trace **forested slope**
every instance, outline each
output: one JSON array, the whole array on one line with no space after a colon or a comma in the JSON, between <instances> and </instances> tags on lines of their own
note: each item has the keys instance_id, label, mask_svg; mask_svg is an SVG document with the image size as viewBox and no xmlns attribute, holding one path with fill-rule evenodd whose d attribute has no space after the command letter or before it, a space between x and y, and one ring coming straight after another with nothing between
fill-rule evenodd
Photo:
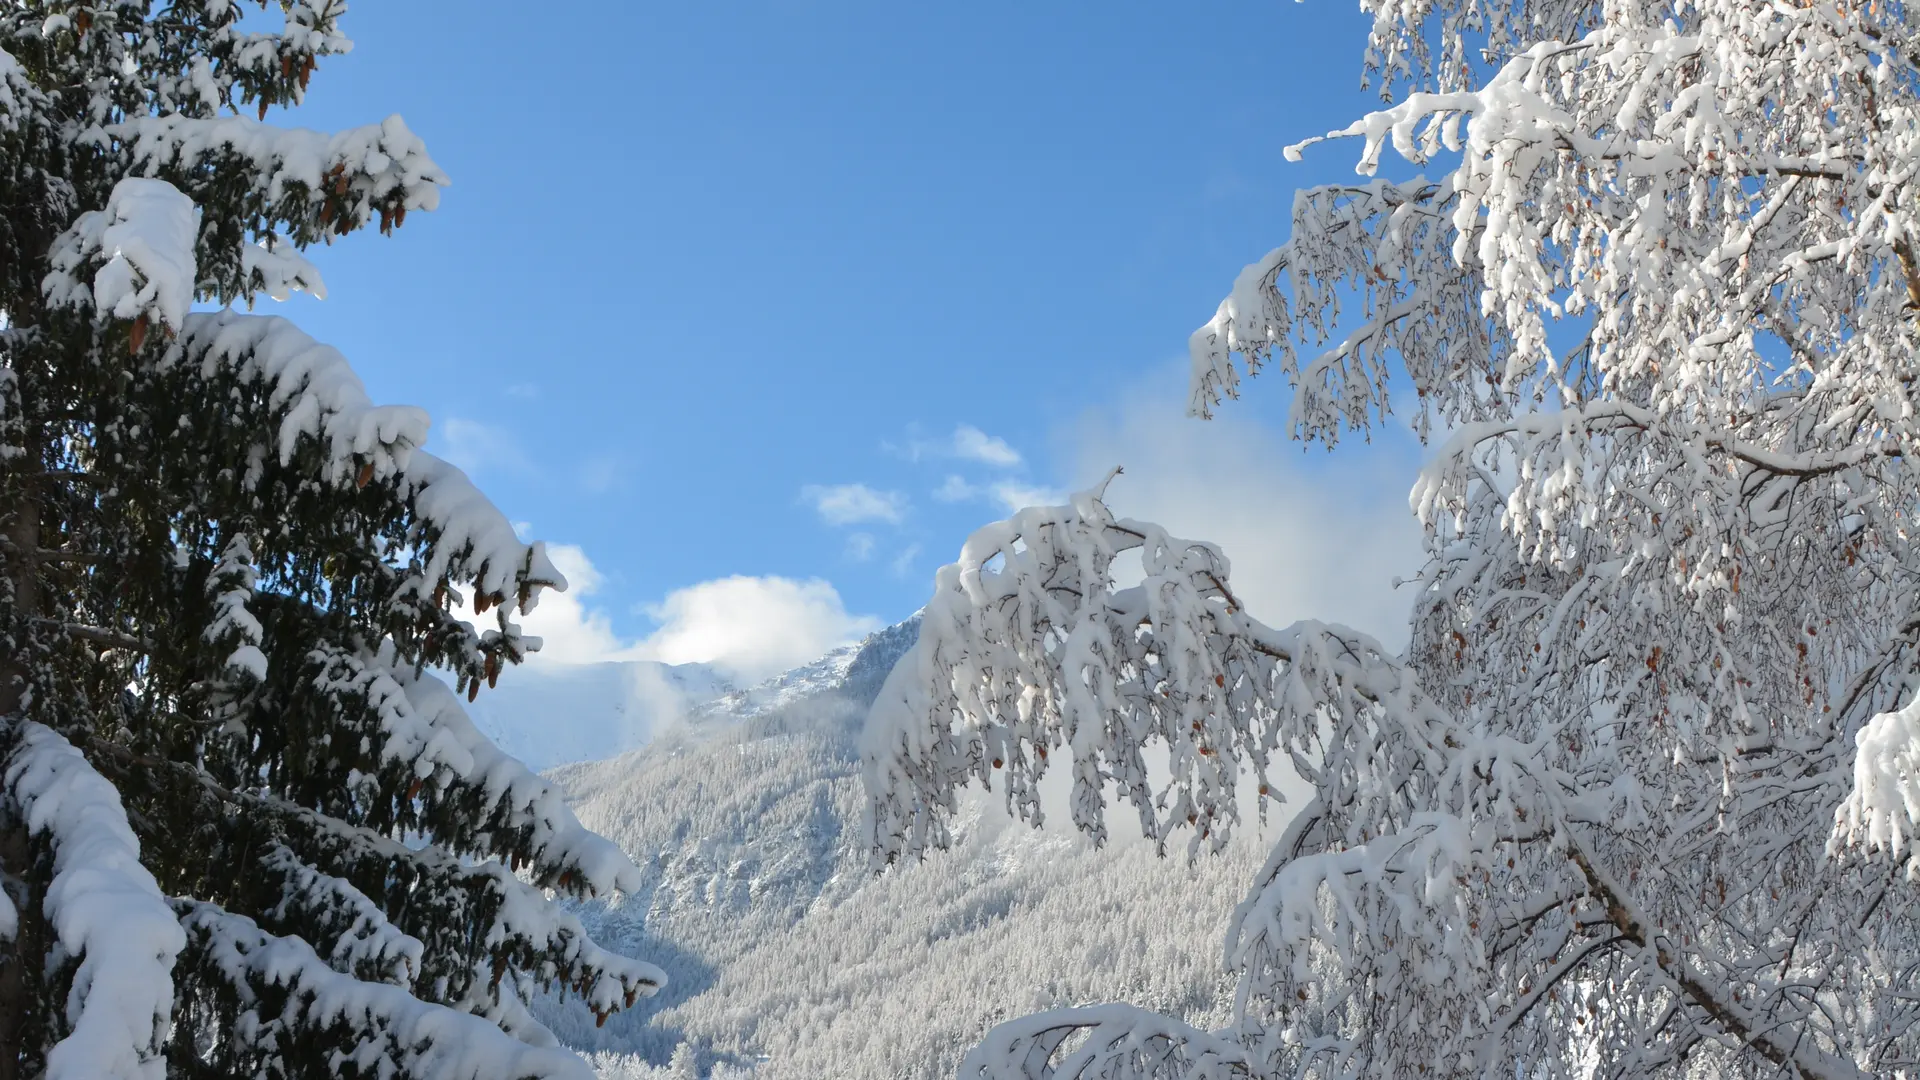
<instances>
[{"instance_id":1,"label":"forested slope","mask_svg":"<svg viewBox=\"0 0 1920 1080\"><path fill-rule=\"evenodd\" d=\"M640 864L646 887L615 906L590 906L581 913L610 948L649 956L672 978L652 1008L610 1018L603 1028L576 1002L545 1001L535 1011L571 1045L609 1052L597 1061L609 1076L647 1076L685 1041L702 1068L757 1063L756 1078L950 1076L961 1055L994 1021L1055 1004L1122 999L1213 1025L1226 1015L1218 945L1226 917L1256 868L1253 842L1190 868L1182 855L1160 860L1144 843L1123 841L1096 853L1080 837L1013 825L993 797L977 795L964 816L955 849L884 876L873 875L858 834L862 801L856 745L865 710L894 660L912 643L918 624L911 620L764 685L710 703L642 749L610 760L563 767L549 774L568 792L583 822L621 845Z\"/></svg>"}]
</instances>

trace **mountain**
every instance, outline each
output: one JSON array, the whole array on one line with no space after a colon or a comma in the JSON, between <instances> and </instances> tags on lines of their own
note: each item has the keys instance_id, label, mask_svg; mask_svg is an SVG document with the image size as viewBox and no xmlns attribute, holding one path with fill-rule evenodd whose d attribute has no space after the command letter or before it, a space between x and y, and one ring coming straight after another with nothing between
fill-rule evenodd
<instances>
[{"instance_id":1,"label":"mountain","mask_svg":"<svg viewBox=\"0 0 1920 1080\"><path fill-rule=\"evenodd\" d=\"M673 980L659 997L598 1027L577 1000L536 999L534 1010L567 1044L592 1052L603 1075L623 1080L682 1075L692 1061L715 1078L748 1066L754 1079L950 1077L966 1049L997 1021L1045 1007L1121 999L1214 1027L1225 1021L1231 985L1221 974L1219 948L1228 915L1262 860L1252 839L1217 857L1160 859L1143 840L1097 850L1066 829L1038 831L1011 821L993 796L977 795L966 803L951 852L875 875L858 836L863 803L857 742L865 712L894 662L912 645L919 624L910 620L761 685L718 695L631 753L550 770L585 824L616 841L641 865L647 886L627 898L577 909L602 944L661 963Z\"/></svg>"},{"instance_id":2,"label":"mountain","mask_svg":"<svg viewBox=\"0 0 1920 1080\"><path fill-rule=\"evenodd\" d=\"M643 745L687 716L697 707L735 690L716 670L703 664L668 665L648 660L572 665L523 665L506 672L500 683L467 707L477 726L499 746L533 768L542 770L566 763L610 758Z\"/></svg>"}]
</instances>

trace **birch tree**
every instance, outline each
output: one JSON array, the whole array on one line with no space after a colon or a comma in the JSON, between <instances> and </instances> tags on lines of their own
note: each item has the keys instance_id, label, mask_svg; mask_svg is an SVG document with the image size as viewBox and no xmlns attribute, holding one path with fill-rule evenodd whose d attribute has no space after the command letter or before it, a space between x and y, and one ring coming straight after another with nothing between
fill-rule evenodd
<instances>
[{"instance_id":1,"label":"birch tree","mask_svg":"<svg viewBox=\"0 0 1920 1080\"><path fill-rule=\"evenodd\" d=\"M1288 382L1293 435L1330 444L1401 412L1434 449L1411 494L1428 558L1410 593L1410 644L1399 652L1338 625L1258 620L1236 598L1225 553L1110 512L1100 490L981 529L937 579L919 645L895 671L869 722L871 845L882 860L908 859L944 842L958 787L997 784L1014 812L1038 823L1042 774L1071 770L1073 824L1101 839L1110 798L1133 807L1148 837L1205 849L1244 825L1236 791L1269 805L1292 772L1310 785L1235 915L1223 954L1238 983L1234 1025L1214 1034L1125 1009L1045 1014L996 1030L963 1071L972 1077L1096 1076L1909 1077L1920 1071L1920 948L1913 835L1920 822L1920 561L1912 541L1920 294L1920 12L1903 2L1363 0L1373 19L1365 63L1383 107L1288 154L1354 145L1361 179L1298 193L1286 242L1243 271L1214 316L1192 336L1191 411L1206 417L1264 369ZM1374 175L1388 151L1427 174L1399 182ZM1135 552L1145 570L1139 584L1115 584L1114 559Z\"/></svg>"}]
</instances>

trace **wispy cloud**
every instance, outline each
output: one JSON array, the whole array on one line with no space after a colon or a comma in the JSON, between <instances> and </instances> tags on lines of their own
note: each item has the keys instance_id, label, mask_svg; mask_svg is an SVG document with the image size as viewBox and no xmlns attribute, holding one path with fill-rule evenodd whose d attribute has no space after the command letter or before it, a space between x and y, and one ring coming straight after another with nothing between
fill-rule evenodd
<instances>
[{"instance_id":1,"label":"wispy cloud","mask_svg":"<svg viewBox=\"0 0 1920 1080\"><path fill-rule=\"evenodd\" d=\"M970 425L962 424L957 427L952 437L952 453L957 457L1003 468L1011 468L1021 464L1023 458L1006 441L998 437L988 435L979 429Z\"/></svg>"},{"instance_id":2,"label":"wispy cloud","mask_svg":"<svg viewBox=\"0 0 1920 1080\"><path fill-rule=\"evenodd\" d=\"M434 449L441 456L470 474L499 471L528 475L535 470L517 436L508 429L461 417L450 417L436 424L437 441Z\"/></svg>"},{"instance_id":3,"label":"wispy cloud","mask_svg":"<svg viewBox=\"0 0 1920 1080\"><path fill-rule=\"evenodd\" d=\"M871 558L874 550L876 541L873 535L863 532L855 532L846 537L845 554L848 559L855 562L864 562Z\"/></svg>"},{"instance_id":4,"label":"wispy cloud","mask_svg":"<svg viewBox=\"0 0 1920 1080\"><path fill-rule=\"evenodd\" d=\"M801 490L801 498L812 506L824 521L833 525L849 525L875 521L897 524L903 519L907 506L907 499L899 493L878 491L862 483L837 485L808 485Z\"/></svg>"},{"instance_id":5,"label":"wispy cloud","mask_svg":"<svg viewBox=\"0 0 1920 1080\"><path fill-rule=\"evenodd\" d=\"M1179 536L1216 542L1232 562L1232 585L1253 615L1280 626L1305 617L1338 621L1371 633L1390 645L1405 641L1412 596L1392 584L1396 577L1412 577L1422 563L1421 532L1404 495L1418 470L1419 450L1411 438L1382 429L1369 444L1343 442L1338 455L1307 455L1301 446L1250 417L1230 412L1204 424L1183 416L1182 371L1170 370L1169 375L1124 393L1115 407L1088 412L1077 426L1075 474L1085 483L1097 479L1118 463L1127 467L1107 492L1116 513L1158 522Z\"/></svg>"},{"instance_id":6,"label":"wispy cloud","mask_svg":"<svg viewBox=\"0 0 1920 1080\"><path fill-rule=\"evenodd\" d=\"M916 463L928 460L961 460L977 462L998 468L1015 468L1023 463L1023 456L1003 438L988 434L975 425L958 424L950 436L943 438L921 438L913 428L909 429L910 438L904 444L882 443L883 450Z\"/></svg>"},{"instance_id":7,"label":"wispy cloud","mask_svg":"<svg viewBox=\"0 0 1920 1080\"><path fill-rule=\"evenodd\" d=\"M916 543L909 546L898 554L889 564L889 570L894 577L904 579L911 576L915 562L922 550L921 546Z\"/></svg>"},{"instance_id":8,"label":"wispy cloud","mask_svg":"<svg viewBox=\"0 0 1920 1080\"><path fill-rule=\"evenodd\" d=\"M1063 505L1067 500L1067 494L1047 486L1008 481L991 484L991 494L1009 512L1033 506Z\"/></svg>"},{"instance_id":9,"label":"wispy cloud","mask_svg":"<svg viewBox=\"0 0 1920 1080\"><path fill-rule=\"evenodd\" d=\"M994 504L1010 512L1032 506L1063 504L1066 500L1065 494L1053 488L1012 480L995 481L983 484L975 484L958 475L949 475L942 484L931 493L933 498L939 501L952 503L979 500Z\"/></svg>"},{"instance_id":10,"label":"wispy cloud","mask_svg":"<svg viewBox=\"0 0 1920 1080\"><path fill-rule=\"evenodd\" d=\"M624 486L630 470L625 461L611 454L600 454L581 459L576 466L576 479L582 489L591 494L601 494Z\"/></svg>"},{"instance_id":11,"label":"wispy cloud","mask_svg":"<svg viewBox=\"0 0 1920 1080\"><path fill-rule=\"evenodd\" d=\"M942 485L931 493L934 499L941 502L961 502L970 500L980 495L981 489L958 475L949 474Z\"/></svg>"}]
</instances>

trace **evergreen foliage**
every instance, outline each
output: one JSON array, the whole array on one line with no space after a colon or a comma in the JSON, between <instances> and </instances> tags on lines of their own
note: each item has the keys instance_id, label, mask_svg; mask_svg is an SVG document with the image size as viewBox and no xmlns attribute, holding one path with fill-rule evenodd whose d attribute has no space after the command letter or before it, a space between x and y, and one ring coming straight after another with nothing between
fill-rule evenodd
<instances>
[{"instance_id":1,"label":"evergreen foliage","mask_svg":"<svg viewBox=\"0 0 1920 1080\"><path fill-rule=\"evenodd\" d=\"M555 791L478 735L440 668L470 700L533 646L510 619L563 582L539 544L526 545L459 470L424 453L425 414L371 403L345 359L283 319L242 312L258 299L323 288L302 250L377 225L384 234L436 204L443 175L400 118L330 135L266 124L268 108L301 104L319 63L346 50L337 0L286 0L266 6L285 26L261 33L230 0L47 2L0 5L0 775L0 1078L214 1076L524 1077L590 1075L521 1004L544 985L579 993L602 1018L660 985L658 968L600 950L545 890L582 897L636 884L636 870L612 845L581 828ZM449 614L464 592L493 624L479 631Z\"/></svg>"}]
</instances>

